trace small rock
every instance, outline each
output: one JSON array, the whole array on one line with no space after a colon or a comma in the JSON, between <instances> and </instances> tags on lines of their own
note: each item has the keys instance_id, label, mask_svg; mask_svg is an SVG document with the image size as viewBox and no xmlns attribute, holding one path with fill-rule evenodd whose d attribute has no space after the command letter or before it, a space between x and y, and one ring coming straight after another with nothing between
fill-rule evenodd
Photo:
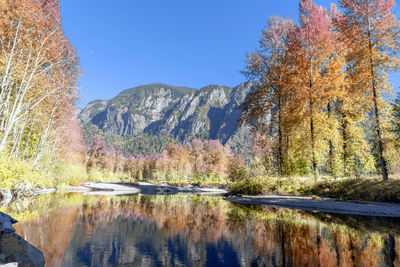
<instances>
[{"instance_id":1,"label":"small rock","mask_svg":"<svg viewBox=\"0 0 400 267\"><path fill-rule=\"evenodd\" d=\"M1 203L3 206L7 206L11 201L13 197L10 189L0 189L0 195Z\"/></svg>"}]
</instances>

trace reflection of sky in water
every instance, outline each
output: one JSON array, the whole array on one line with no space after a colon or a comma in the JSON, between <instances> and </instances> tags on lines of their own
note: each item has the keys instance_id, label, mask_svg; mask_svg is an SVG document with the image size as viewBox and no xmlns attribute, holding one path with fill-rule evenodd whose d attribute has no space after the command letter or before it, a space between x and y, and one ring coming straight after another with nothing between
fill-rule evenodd
<instances>
[{"instance_id":1,"label":"reflection of sky in water","mask_svg":"<svg viewBox=\"0 0 400 267\"><path fill-rule=\"evenodd\" d=\"M140 195L126 196L86 196L75 194L65 195L55 194L51 196L43 196L30 203L18 203L7 211L22 222L16 225L18 233L45 253L47 266L172 266L344 266L395 266L399 264L400 248L400 225L398 220L301 212L284 209L252 206L235 205L224 201L221 197L201 196L144 196Z\"/></svg>"}]
</instances>

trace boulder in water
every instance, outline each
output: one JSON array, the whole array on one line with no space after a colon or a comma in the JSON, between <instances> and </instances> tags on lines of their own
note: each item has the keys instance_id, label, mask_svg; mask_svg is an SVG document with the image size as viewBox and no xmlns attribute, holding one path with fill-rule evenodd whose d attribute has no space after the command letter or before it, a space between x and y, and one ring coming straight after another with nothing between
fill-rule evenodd
<instances>
[{"instance_id":1,"label":"boulder in water","mask_svg":"<svg viewBox=\"0 0 400 267\"><path fill-rule=\"evenodd\" d=\"M34 247L18 235L14 233L15 231L12 225L18 222L10 216L1 212L0 213L0 266L9 266L32 267L42 267L45 263L45 259L43 253L39 250Z\"/></svg>"},{"instance_id":2,"label":"boulder in water","mask_svg":"<svg viewBox=\"0 0 400 267\"><path fill-rule=\"evenodd\" d=\"M4 264L17 262L19 267L44 267L45 259L43 253L39 250L34 247L17 234L13 233L9 233L7 234L3 233L0 240L0 252L6 255L6 260L5 258Z\"/></svg>"},{"instance_id":3,"label":"boulder in water","mask_svg":"<svg viewBox=\"0 0 400 267\"><path fill-rule=\"evenodd\" d=\"M13 224L17 223L18 221L14 219L8 215L1 212L0 213L0 232L3 233L11 233L15 232L15 230L12 225Z\"/></svg>"}]
</instances>

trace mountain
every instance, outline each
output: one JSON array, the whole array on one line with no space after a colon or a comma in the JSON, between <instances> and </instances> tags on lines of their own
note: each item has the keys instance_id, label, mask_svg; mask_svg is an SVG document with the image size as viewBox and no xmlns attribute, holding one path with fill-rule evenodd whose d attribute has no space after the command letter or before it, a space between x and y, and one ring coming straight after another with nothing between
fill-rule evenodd
<instances>
[{"instance_id":1,"label":"mountain","mask_svg":"<svg viewBox=\"0 0 400 267\"><path fill-rule=\"evenodd\" d=\"M234 152L240 152L248 147L249 137L249 130L244 127L237 128L236 120L240 117L240 112L237 108L239 104L243 102L253 83L245 82L233 88L225 86L211 85L198 89L172 86L164 84L152 84L144 85L123 91L111 100L96 100L91 102L81 111L79 116L84 129L85 143L90 144L90 137L97 134L104 135L113 146L122 149L127 146L133 149L125 149L124 154L147 153L157 152L164 148L163 144L173 140L184 143L196 138L205 139L218 139L223 144L228 144ZM150 146L144 149L143 140L156 144L156 149ZM138 137L142 142L138 143Z\"/></svg>"}]
</instances>

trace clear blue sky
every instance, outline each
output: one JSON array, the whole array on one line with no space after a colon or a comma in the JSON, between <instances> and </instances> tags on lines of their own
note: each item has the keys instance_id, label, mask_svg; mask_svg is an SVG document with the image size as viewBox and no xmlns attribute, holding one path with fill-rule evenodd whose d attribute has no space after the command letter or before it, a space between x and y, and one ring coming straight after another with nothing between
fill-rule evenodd
<instances>
[{"instance_id":1,"label":"clear blue sky","mask_svg":"<svg viewBox=\"0 0 400 267\"><path fill-rule=\"evenodd\" d=\"M139 85L156 82L198 88L211 84L234 86L246 79L238 72L244 69L245 54L257 48L261 30L265 26L267 18L273 15L277 15L298 20L298 0L127 0L60 0L65 33L80 54L83 76L80 80L81 94L81 106L95 99L109 99L123 90ZM317 4L329 7L331 0L316 0Z\"/></svg>"}]
</instances>

